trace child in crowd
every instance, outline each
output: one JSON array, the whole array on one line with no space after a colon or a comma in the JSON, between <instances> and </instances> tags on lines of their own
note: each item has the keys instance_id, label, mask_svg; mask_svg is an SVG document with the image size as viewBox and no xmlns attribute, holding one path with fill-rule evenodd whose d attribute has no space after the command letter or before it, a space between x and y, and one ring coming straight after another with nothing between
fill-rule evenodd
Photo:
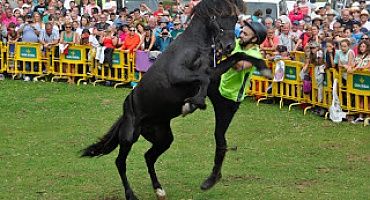
<instances>
[{"instance_id":1,"label":"child in crowd","mask_svg":"<svg viewBox=\"0 0 370 200\"><path fill-rule=\"evenodd\" d=\"M15 23L11 22L8 27L7 30L7 42L9 46L9 54L8 54L10 58L14 58L15 48L15 43L18 41L19 37L18 33L15 31L16 27ZM10 68L14 68L14 60L9 60L9 64Z\"/></svg>"}]
</instances>

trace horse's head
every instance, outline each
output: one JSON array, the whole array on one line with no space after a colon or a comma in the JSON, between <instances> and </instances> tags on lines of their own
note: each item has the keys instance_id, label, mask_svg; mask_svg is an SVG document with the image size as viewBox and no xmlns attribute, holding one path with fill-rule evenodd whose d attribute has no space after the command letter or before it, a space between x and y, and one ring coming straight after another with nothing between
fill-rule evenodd
<instances>
[{"instance_id":1,"label":"horse's head","mask_svg":"<svg viewBox=\"0 0 370 200\"><path fill-rule=\"evenodd\" d=\"M213 34L214 46L215 44L216 51L218 55L228 54L232 52L234 50L235 46L235 25L237 21L237 16L214 16L210 21L210 26L212 30Z\"/></svg>"},{"instance_id":2,"label":"horse's head","mask_svg":"<svg viewBox=\"0 0 370 200\"><path fill-rule=\"evenodd\" d=\"M207 27L210 39L212 38L214 44L218 55L222 55L231 53L235 47L235 27L238 17L239 13L245 13L246 9L245 4L243 0L202 0L193 10L193 14L198 15L198 17L203 19L203 23Z\"/></svg>"}]
</instances>

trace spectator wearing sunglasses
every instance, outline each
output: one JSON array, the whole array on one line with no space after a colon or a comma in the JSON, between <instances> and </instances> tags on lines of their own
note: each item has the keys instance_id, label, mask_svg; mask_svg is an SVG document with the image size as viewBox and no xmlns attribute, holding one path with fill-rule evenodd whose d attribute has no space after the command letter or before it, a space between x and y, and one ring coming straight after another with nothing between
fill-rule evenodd
<instances>
[{"instance_id":1,"label":"spectator wearing sunglasses","mask_svg":"<svg viewBox=\"0 0 370 200\"><path fill-rule=\"evenodd\" d=\"M352 47L354 48L352 48L355 54L355 56L359 56L358 55L359 51L358 53L359 48L358 48L360 43L363 41L369 41L369 36L365 34L363 34L358 43L355 43L357 44Z\"/></svg>"},{"instance_id":2,"label":"spectator wearing sunglasses","mask_svg":"<svg viewBox=\"0 0 370 200\"><path fill-rule=\"evenodd\" d=\"M132 52L137 49L140 43L140 38L139 34L136 33L136 31L135 27L129 27L129 32L124 41L124 42L121 47L121 50L130 50L128 51Z\"/></svg>"}]
</instances>

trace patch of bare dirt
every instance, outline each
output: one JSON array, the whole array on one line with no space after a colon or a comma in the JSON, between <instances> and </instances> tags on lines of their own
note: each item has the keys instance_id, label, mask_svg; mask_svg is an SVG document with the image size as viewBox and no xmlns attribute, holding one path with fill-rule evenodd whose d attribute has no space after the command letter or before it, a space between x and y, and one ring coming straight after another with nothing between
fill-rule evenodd
<instances>
[{"instance_id":1,"label":"patch of bare dirt","mask_svg":"<svg viewBox=\"0 0 370 200\"><path fill-rule=\"evenodd\" d=\"M226 181L238 181L253 180L260 180L261 178L261 177L250 175L235 175L233 176L229 176L222 178Z\"/></svg>"},{"instance_id":2,"label":"patch of bare dirt","mask_svg":"<svg viewBox=\"0 0 370 200\"><path fill-rule=\"evenodd\" d=\"M311 187L317 183L317 180L299 180L301 181L297 181L295 184L299 191L300 192L304 192L304 190Z\"/></svg>"},{"instance_id":3,"label":"patch of bare dirt","mask_svg":"<svg viewBox=\"0 0 370 200\"><path fill-rule=\"evenodd\" d=\"M108 105L112 104L112 100L108 99L105 99L102 101L102 105Z\"/></svg>"},{"instance_id":4,"label":"patch of bare dirt","mask_svg":"<svg viewBox=\"0 0 370 200\"><path fill-rule=\"evenodd\" d=\"M332 169L324 167L317 167L317 172L323 174L328 173L332 171Z\"/></svg>"},{"instance_id":5,"label":"patch of bare dirt","mask_svg":"<svg viewBox=\"0 0 370 200\"><path fill-rule=\"evenodd\" d=\"M334 143L326 143L328 144L324 144L320 146L325 149L329 149L333 150L342 148L343 145L342 144Z\"/></svg>"},{"instance_id":6,"label":"patch of bare dirt","mask_svg":"<svg viewBox=\"0 0 370 200\"><path fill-rule=\"evenodd\" d=\"M368 162L370 163L370 155L359 155L349 154L351 155L347 155L347 160L350 162L356 162L361 161L359 162L363 161Z\"/></svg>"},{"instance_id":7,"label":"patch of bare dirt","mask_svg":"<svg viewBox=\"0 0 370 200\"><path fill-rule=\"evenodd\" d=\"M46 102L47 100L47 98L39 97L35 99L35 102L40 103Z\"/></svg>"}]
</instances>

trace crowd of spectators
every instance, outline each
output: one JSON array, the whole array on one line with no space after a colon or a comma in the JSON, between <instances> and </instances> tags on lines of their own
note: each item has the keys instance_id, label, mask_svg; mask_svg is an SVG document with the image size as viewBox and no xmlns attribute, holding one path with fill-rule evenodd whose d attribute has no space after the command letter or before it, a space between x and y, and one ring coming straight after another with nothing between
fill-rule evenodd
<instances>
[{"instance_id":1,"label":"crowd of spectators","mask_svg":"<svg viewBox=\"0 0 370 200\"><path fill-rule=\"evenodd\" d=\"M293 9L287 13L283 13L275 20L271 15L271 9L267 8L264 15L261 10L257 10L248 20L262 22L267 28L267 38L260 46L267 59L273 59L277 56L281 57L282 52L301 51L305 53L305 61L304 66L300 74L304 84L305 79L316 79L319 89L317 100L322 103L323 98L322 90L324 82L324 78L325 70L332 68L343 71L341 81L345 87L347 79L347 74L359 70L366 71L370 71L370 42L369 38L370 32L369 12L366 7L366 0L353 1L350 7L343 8L338 12L332 8L331 3L326 3L323 7L305 0L301 0L294 4ZM363 116L359 115L354 121L354 123L363 121ZM360 101L361 107L363 107L364 102L363 97ZM324 113L322 109L318 108L318 112ZM313 66L312 70L308 66Z\"/></svg>"},{"instance_id":2,"label":"crowd of spectators","mask_svg":"<svg viewBox=\"0 0 370 200\"><path fill-rule=\"evenodd\" d=\"M41 0L37 1L29 0L1 1L0 7L1 21L0 27L1 31L1 40L5 43L13 43L21 41L26 42L38 42L43 44L44 48L48 48L58 43L67 44L79 44L90 45L96 47L100 45L105 47L131 51L140 50L150 51L155 50L163 51L171 42L183 32L187 25L191 7L199 0L194 0L185 5L181 4L166 5L159 1L157 10L151 10L146 4L142 3L139 8L129 10L125 7L117 9L116 4L112 2L108 6L104 5L101 7L97 5L95 0L82 0L77 3L72 0Z\"/></svg>"}]
</instances>

